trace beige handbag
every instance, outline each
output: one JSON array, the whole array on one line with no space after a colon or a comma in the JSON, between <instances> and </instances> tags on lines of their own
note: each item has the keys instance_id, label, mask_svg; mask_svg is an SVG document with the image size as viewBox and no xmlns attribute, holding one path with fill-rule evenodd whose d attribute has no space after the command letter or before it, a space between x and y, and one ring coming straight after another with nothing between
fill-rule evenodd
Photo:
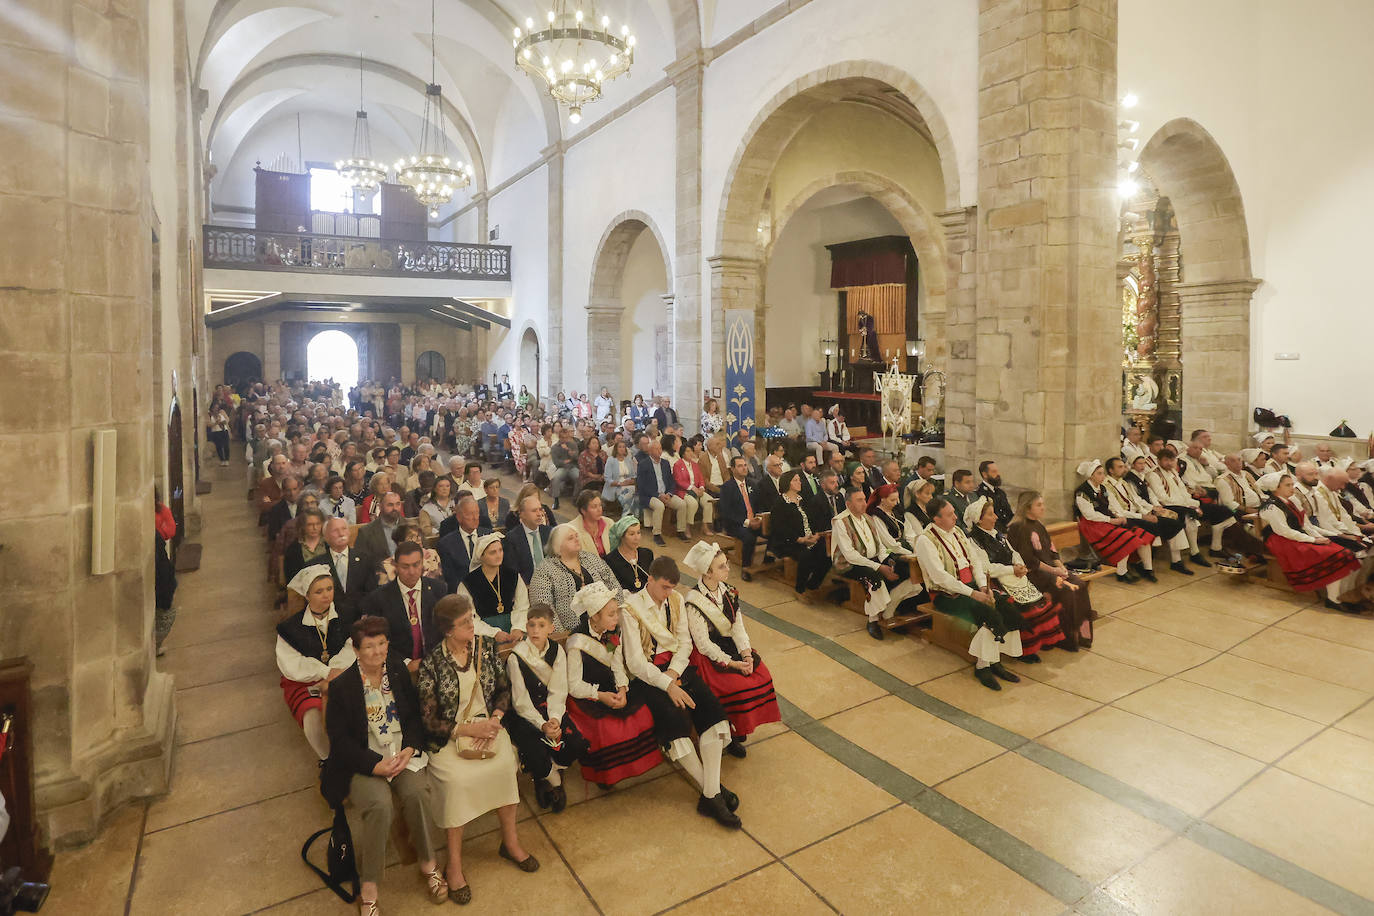
<instances>
[{"instance_id":1,"label":"beige handbag","mask_svg":"<svg viewBox=\"0 0 1374 916\"><path fill-rule=\"evenodd\" d=\"M481 691L480 677L481 657L480 647L474 643L473 652L474 687L457 721L459 725L470 724L475 721L489 718L485 713L473 716L471 712L475 698ZM485 750L478 746L478 739L468 736L459 735L457 741L458 755L463 759L487 759L497 756L493 740Z\"/></svg>"}]
</instances>

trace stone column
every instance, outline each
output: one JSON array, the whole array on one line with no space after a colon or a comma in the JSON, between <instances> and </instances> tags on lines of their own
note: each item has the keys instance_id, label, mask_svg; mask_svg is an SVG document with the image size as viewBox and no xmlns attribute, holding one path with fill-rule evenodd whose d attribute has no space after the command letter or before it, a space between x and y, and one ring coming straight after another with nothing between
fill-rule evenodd
<instances>
[{"instance_id":1,"label":"stone column","mask_svg":"<svg viewBox=\"0 0 1374 916\"><path fill-rule=\"evenodd\" d=\"M491 385L489 363L489 345L490 329L479 325L474 325L472 331L474 351L474 358L473 365L475 370L475 376Z\"/></svg>"},{"instance_id":2,"label":"stone column","mask_svg":"<svg viewBox=\"0 0 1374 916\"><path fill-rule=\"evenodd\" d=\"M761 301L755 313L754 336L755 407L754 416L756 424L767 425L766 392L766 332L767 316L771 308Z\"/></svg>"},{"instance_id":3,"label":"stone column","mask_svg":"<svg viewBox=\"0 0 1374 916\"><path fill-rule=\"evenodd\" d=\"M281 377L281 333L282 321L263 321L263 365L264 381L270 385Z\"/></svg>"},{"instance_id":4,"label":"stone column","mask_svg":"<svg viewBox=\"0 0 1374 916\"><path fill-rule=\"evenodd\" d=\"M1183 377L1183 413L1185 430L1205 428L1214 431L1217 448L1227 450L1245 447L1250 425L1250 313L1253 294L1262 281L1250 278L1240 280L1181 283L1174 288L1180 294Z\"/></svg>"},{"instance_id":5,"label":"stone column","mask_svg":"<svg viewBox=\"0 0 1374 916\"><path fill-rule=\"evenodd\" d=\"M414 383L416 379L416 344L415 340L416 324L403 322L399 324L400 336L400 377L403 384L409 385Z\"/></svg>"},{"instance_id":6,"label":"stone column","mask_svg":"<svg viewBox=\"0 0 1374 916\"><path fill-rule=\"evenodd\" d=\"M547 257L548 275L547 332L544 350L547 354L548 386L551 394L563 388L563 250L564 228L563 208L565 148L563 142L559 142L541 152L547 157L548 191L549 195L548 214L548 253ZM482 346L480 360L485 365L486 353Z\"/></svg>"},{"instance_id":7,"label":"stone column","mask_svg":"<svg viewBox=\"0 0 1374 916\"><path fill-rule=\"evenodd\" d=\"M967 207L937 213L946 237L947 266L946 309L943 315L922 316L921 331L928 345L921 371L937 369L945 373L946 392L943 413L945 420L946 462L950 469L975 466L976 417L975 400L977 297L977 207ZM927 423L936 419L927 414Z\"/></svg>"},{"instance_id":8,"label":"stone column","mask_svg":"<svg viewBox=\"0 0 1374 916\"><path fill-rule=\"evenodd\" d=\"M472 196L472 200L476 205L476 212L477 222L475 244L487 244L489 231L489 196L487 192L480 192Z\"/></svg>"},{"instance_id":9,"label":"stone column","mask_svg":"<svg viewBox=\"0 0 1374 916\"><path fill-rule=\"evenodd\" d=\"M625 314L625 307L589 303L586 310L587 318L587 337L589 342L587 360L587 390L594 397L598 396L603 385L614 392L623 391L621 384L622 350L622 324ZM607 340L616 342L616 346L606 346Z\"/></svg>"},{"instance_id":10,"label":"stone column","mask_svg":"<svg viewBox=\"0 0 1374 916\"><path fill-rule=\"evenodd\" d=\"M701 265L702 253L702 84L705 62L702 52L698 51L677 61L666 69L676 96L676 213L674 267L674 305L670 320L674 341L674 373L673 400L685 430L696 430L702 405ZM714 366L715 374L723 374L723 365Z\"/></svg>"},{"instance_id":11,"label":"stone column","mask_svg":"<svg viewBox=\"0 0 1374 916\"><path fill-rule=\"evenodd\" d=\"M1066 517L1078 461L1115 452L1120 340L1119 309L1114 280L1117 234L1114 188L1116 173L1116 57L1117 3L1113 0L982 0L979 18L979 287L975 360L976 457L997 459L1007 481L1044 492L1053 518Z\"/></svg>"},{"instance_id":12,"label":"stone column","mask_svg":"<svg viewBox=\"0 0 1374 916\"><path fill-rule=\"evenodd\" d=\"M42 485L9 487L0 497L0 542L5 545L4 655L26 656L33 664L33 744L40 825L50 843L59 848L93 837L102 816L130 799L166 791L175 714L172 681L153 666L153 486L163 412L154 403L153 327L161 323L154 304L148 161L147 5L129 2L82 6L66 0L29 4L0 31L0 59L6 60L5 115L0 127L0 366L0 453L17 463L41 454L49 463ZM113 572L92 576L93 434L116 431Z\"/></svg>"}]
</instances>

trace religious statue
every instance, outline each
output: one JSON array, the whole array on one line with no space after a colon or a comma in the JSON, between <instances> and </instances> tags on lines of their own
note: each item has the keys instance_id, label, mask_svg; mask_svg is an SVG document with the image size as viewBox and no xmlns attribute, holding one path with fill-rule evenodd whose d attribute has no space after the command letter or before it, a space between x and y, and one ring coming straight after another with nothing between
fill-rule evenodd
<instances>
[{"instance_id":1,"label":"religious statue","mask_svg":"<svg viewBox=\"0 0 1374 916\"><path fill-rule=\"evenodd\" d=\"M875 388L880 397L881 411L881 422L884 435L892 440L894 449L896 440L912 430L912 389L918 377L901 373L895 357L887 373L875 376Z\"/></svg>"},{"instance_id":2,"label":"religious statue","mask_svg":"<svg viewBox=\"0 0 1374 916\"><path fill-rule=\"evenodd\" d=\"M881 362L878 334L875 328L875 318L864 310L860 310L857 317L858 330L860 338L860 344L857 362Z\"/></svg>"},{"instance_id":3,"label":"religious statue","mask_svg":"<svg viewBox=\"0 0 1374 916\"><path fill-rule=\"evenodd\" d=\"M1145 374L1137 375L1131 406L1133 410L1147 411L1156 409L1159 392L1159 387L1152 377Z\"/></svg>"}]
</instances>

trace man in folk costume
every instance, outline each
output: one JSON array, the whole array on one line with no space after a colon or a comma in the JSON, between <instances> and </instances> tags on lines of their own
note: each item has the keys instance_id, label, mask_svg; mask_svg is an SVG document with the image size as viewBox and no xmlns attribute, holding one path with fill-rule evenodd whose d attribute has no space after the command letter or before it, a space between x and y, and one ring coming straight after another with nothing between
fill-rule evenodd
<instances>
[{"instance_id":1,"label":"man in folk costume","mask_svg":"<svg viewBox=\"0 0 1374 916\"><path fill-rule=\"evenodd\" d=\"M1266 473L1282 473L1291 475L1295 474L1295 467L1289 463L1289 446L1278 442L1270 449L1270 458L1266 461L1264 468Z\"/></svg>"},{"instance_id":2,"label":"man in folk costume","mask_svg":"<svg viewBox=\"0 0 1374 916\"><path fill-rule=\"evenodd\" d=\"M1315 456L1311 462L1321 471L1335 468L1337 463L1333 450L1330 444L1326 443L1321 443L1315 446Z\"/></svg>"},{"instance_id":3,"label":"man in folk costume","mask_svg":"<svg viewBox=\"0 0 1374 916\"><path fill-rule=\"evenodd\" d=\"M1230 555L1222 549L1222 541L1226 531L1237 523L1236 516L1219 501L1214 472L1208 467L1206 454L1197 437L1206 431L1198 431L1188 447L1187 457L1179 459L1180 477L1192 497L1198 501L1202 519L1211 526L1211 545L1210 552L1213 557L1225 558ZM1217 461L1216 465L1224 470L1224 463Z\"/></svg>"},{"instance_id":4,"label":"man in folk costume","mask_svg":"<svg viewBox=\"0 0 1374 916\"><path fill-rule=\"evenodd\" d=\"M1134 512L1130 509L1114 509L1111 496L1106 485L1107 472L1099 461L1092 459L1078 464L1077 473L1086 479L1075 491L1074 511L1080 533L1105 564L1115 566L1117 581L1132 584L1140 579L1128 568L1131 554L1136 554L1147 578L1154 582L1151 550L1156 533L1146 527L1132 526Z\"/></svg>"},{"instance_id":5,"label":"man in folk costume","mask_svg":"<svg viewBox=\"0 0 1374 916\"><path fill-rule=\"evenodd\" d=\"M1270 494L1260 509L1260 517L1266 529L1265 546L1283 571L1295 592L1309 592L1325 588L1325 607L1359 614L1360 605L1340 602L1343 581L1360 571L1361 565L1352 552L1329 537L1327 532L1316 526L1302 507L1302 501L1294 497L1294 478L1287 474L1274 472L1257 481L1260 491Z\"/></svg>"},{"instance_id":6,"label":"man in folk costume","mask_svg":"<svg viewBox=\"0 0 1374 916\"><path fill-rule=\"evenodd\" d=\"M1244 517L1257 512L1264 499L1253 485L1247 473L1241 455L1233 453L1224 457L1224 469L1215 479L1219 503L1229 510L1239 523L1226 529L1225 540L1229 549L1236 553L1251 557L1258 561L1263 559L1263 542L1250 533L1243 521Z\"/></svg>"},{"instance_id":7,"label":"man in folk costume","mask_svg":"<svg viewBox=\"0 0 1374 916\"><path fill-rule=\"evenodd\" d=\"M1171 570L1184 575L1194 575L1182 561L1182 550L1185 545L1189 548L1191 563L1208 568L1211 564L1202 556L1198 544L1197 535L1199 524L1200 504L1188 491L1177 470L1177 454L1170 448L1164 448L1157 456L1158 467L1147 475L1150 493L1155 504L1162 506L1185 520L1184 528L1168 543L1171 554Z\"/></svg>"},{"instance_id":8,"label":"man in folk costume","mask_svg":"<svg viewBox=\"0 0 1374 916\"><path fill-rule=\"evenodd\" d=\"M1009 601L996 595L989 587L987 573L982 564L982 554L956 525L953 505L937 497L926 507L933 521L917 540L916 551L926 585L939 612L969 620L978 627L967 650L975 659L975 678L987 688L1001 691L999 679L1014 683L1021 679L1001 665L1001 656L1019 657L1022 653L1020 634L1021 617Z\"/></svg>"},{"instance_id":9,"label":"man in folk costume","mask_svg":"<svg viewBox=\"0 0 1374 916\"><path fill-rule=\"evenodd\" d=\"M1357 593L1367 580L1374 565L1374 552L1368 532L1374 531L1374 525L1360 523L1351 515L1342 502L1339 495L1344 488L1348 476L1342 471L1331 468L1321 473L1319 483L1311 490L1317 509L1314 521L1319 528L1332 533L1332 540L1350 549L1361 562L1361 570L1341 584L1342 594Z\"/></svg>"},{"instance_id":10,"label":"man in folk costume","mask_svg":"<svg viewBox=\"0 0 1374 916\"><path fill-rule=\"evenodd\" d=\"M588 750L587 741L565 715L568 692L567 656L561 645L549 638L554 626L555 613L547 604L529 608L525 637L514 646L506 661L511 686L512 704L516 715L503 718L503 724L516 747L522 767L533 778L538 806L560 813L566 807L567 797L561 781L561 771L579 760Z\"/></svg>"},{"instance_id":11,"label":"man in folk costume","mask_svg":"<svg viewBox=\"0 0 1374 916\"><path fill-rule=\"evenodd\" d=\"M693 645L682 597L674 588L681 579L676 563L667 556L654 559L644 589L628 596L621 628L626 668L631 678L630 697L643 700L653 714L657 739L669 759L679 764L699 787L698 813L712 818L725 827L739 828L738 797L720 784L721 759L726 746L730 741L730 726L724 709L691 663ZM697 748L692 745L691 734L694 728L699 736Z\"/></svg>"},{"instance_id":12,"label":"man in folk costume","mask_svg":"<svg viewBox=\"0 0 1374 916\"><path fill-rule=\"evenodd\" d=\"M1356 463L1353 459L1345 458L1338 462L1338 467L1347 473L1347 484L1341 494L1343 502L1354 518L1363 522L1374 521L1374 489L1366 479L1365 466L1374 462Z\"/></svg>"},{"instance_id":13,"label":"man in folk costume","mask_svg":"<svg viewBox=\"0 0 1374 916\"><path fill-rule=\"evenodd\" d=\"M895 557L899 547L883 527L874 523L867 514L867 502L862 490L855 488L848 493L845 510L832 520L832 557L836 570L846 577L861 581L869 594L863 610L868 618L867 633L878 641L884 638L882 629L877 622L880 617L891 618L899 604L920 591L909 580L906 561Z\"/></svg>"},{"instance_id":14,"label":"man in folk costume","mask_svg":"<svg viewBox=\"0 0 1374 916\"><path fill-rule=\"evenodd\" d=\"M1150 453L1144 441L1144 434L1138 426L1132 425L1126 429L1121 446L1121 456L1129 467L1136 457L1148 457Z\"/></svg>"},{"instance_id":15,"label":"man in folk costume","mask_svg":"<svg viewBox=\"0 0 1374 916\"><path fill-rule=\"evenodd\" d=\"M1195 429L1190 436L1190 447L1195 444L1199 450L1198 460L1206 469L1210 476L1215 477L1224 470L1224 456L1212 447L1213 440L1210 431L1203 429Z\"/></svg>"}]
</instances>

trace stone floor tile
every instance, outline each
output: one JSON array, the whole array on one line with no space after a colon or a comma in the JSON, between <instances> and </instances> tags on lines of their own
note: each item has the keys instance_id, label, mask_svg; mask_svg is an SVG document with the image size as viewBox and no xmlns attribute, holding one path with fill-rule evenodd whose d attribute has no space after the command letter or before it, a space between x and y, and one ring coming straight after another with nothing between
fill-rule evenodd
<instances>
[{"instance_id":1,"label":"stone floor tile","mask_svg":"<svg viewBox=\"0 0 1374 916\"><path fill-rule=\"evenodd\" d=\"M145 804L128 804L112 814L102 826L100 835L89 845L57 856L49 880L51 891L43 911L47 913L77 913L88 916L124 916L145 816Z\"/></svg>"},{"instance_id":2,"label":"stone floor tile","mask_svg":"<svg viewBox=\"0 0 1374 916\"><path fill-rule=\"evenodd\" d=\"M989 690L974 678L970 669L924 683L920 689L980 718L1027 737L1035 737L1097 709L1099 703L1028 678L1017 684L1003 684L1003 689L996 692ZM1015 666L1018 673L1031 666Z\"/></svg>"},{"instance_id":3,"label":"stone floor tile","mask_svg":"<svg viewBox=\"0 0 1374 916\"><path fill-rule=\"evenodd\" d=\"M756 916L763 909L792 916L825 916L834 912L821 898L782 864L774 864L745 875L717 889L689 901L668 911L676 916Z\"/></svg>"},{"instance_id":4,"label":"stone floor tile","mask_svg":"<svg viewBox=\"0 0 1374 916\"><path fill-rule=\"evenodd\" d=\"M1074 653L1056 650L1041 653L1042 663L1034 666L1018 666L1018 672L1040 682L1101 703L1106 703L1160 680L1162 675L1099 655L1093 650L1085 649Z\"/></svg>"},{"instance_id":5,"label":"stone floor tile","mask_svg":"<svg viewBox=\"0 0 1374 916\"><path fill-rule=\"evenodd\" d=\"M793 599L768 607L767 612L818 635L832 638L864 629L866 624L865 618L847 609L824 602L808 604Z\"/></svg>"},{"instance_id":6,"label":"stone floor tile","mask_svg":"<svg viewBox=\"0 0 1374 916\"><path fill-rule=\"evenodd\" d=\"M801 646L765 659L772 676L778 693L815 718L821 718L884 695L886 691L810 646Z\"/></svg>"},{"instance_id":7,"label":"stone floor tile","mask_svg":"<svg viewBox=\"0 0 1374 916\"><path fill-rule=\"evenodd\" d=\"M1230 650L1232 654L1321 680L1369 693L1374 693L1374 653L1290 631L1271 627Z\"/></svg>"},{"instance_id":8,"label":"stone floor tile","mask_svg":"<svg viewBox=\"0 0 1374 916\"><path fill-rule=\"evenodd\" d=\"M888 696L825 719L824 724L843 737L928 785L936 784L1003 752L1002 747L948 723L895 697Z\"/></svg>"},{"instance_id":9,"label":"stone floor tile","mask_svg":"<svg viewBox=\"0 0 1374 916\"><path fill-rule=\"evenodd\" d=\"M1348 794L1374 806L1374 741L1332 728L1320 734L1290 753L1277 764L1280 768L1332 789Z\"/></svg>"},{"instance_id":10,"label":"stone floor tile","mask_svg":"<svg viewBox=\"0 0 1374 916\"><path fill-rule=\"evenodd\" d=\"M1339 611L1334 611L1321 607L1313 607L1301 611L1276 624L1277 628L1287 630L1369 651L1374 651L1374 622L1363 616L1356 616Z\"/></svg>"},{"instance_id":11,"label":"stone floor tile","mask_svg":"<svg viewBox=\"0 0 1374 916\"><path fill-rule=\"evenodd\" d=\"M1140 626L1118 616L1109 626L1099 628L1092 651L1096 655L1116 660L1145 670L1171 675L1203 663L1218 654L1217 650L1178 638L1156 630Z\"/></svg>"},{"instance_id":12,"label":"stone floor tile","mask_svg":"<svg viewBox=\"0 0 1374 916\"><path fill-rule=\"evenodd\" d=\"M1370 740L1374 740L1374 702L1369 702L1335 723L1336 728L1355 734Z\"/></svg>"},{"instance_id":13,"label":"stone floor tile","mask_svg":"<svg viewBox=\"0 0 1374 916\"><path fill-rule=\"evenodd\" d=\"M1264 627L1262 623L1185 604L1171 594L1145 601L1119 612L1115 616L1202 646L1225 650L1250 637Z\"/></svg>"},{"instance_id":14,"label":"stone floor tile","mask_svg":"<svg viewBox=\"0 0 1374 916\"><path fill-rule=\"evenodd\" d=\"M1200 684L1325 724L1330 724L1365 702L1368 697L1365 693L1243 658L1228 653L1180 674L1179 679Z\"/></svg>"},{"instance_id":15,"label":"stone floor tile","mask_svg":"<svg viewBox=\"0 0 1374 916\"><path fill-rule=\"evenodd\" d=\"M874 640L863 628L854 632L833 638L835 642L905 682L915 685L958 671L973 667L966 659L926 642L918 636L888 632L882 641Z\"/></svg>"},{"instance_id":16,"label":"stone floor tile","mask_svg":"<svg viewBox=\"0 0 1374 916\"><path fill-rule=\"evenodd\" d=\"M289 716L279 683L258 673L210 685L177 690L177 738L179 745L279 722Z\"/></svg>"}]
</instances>

